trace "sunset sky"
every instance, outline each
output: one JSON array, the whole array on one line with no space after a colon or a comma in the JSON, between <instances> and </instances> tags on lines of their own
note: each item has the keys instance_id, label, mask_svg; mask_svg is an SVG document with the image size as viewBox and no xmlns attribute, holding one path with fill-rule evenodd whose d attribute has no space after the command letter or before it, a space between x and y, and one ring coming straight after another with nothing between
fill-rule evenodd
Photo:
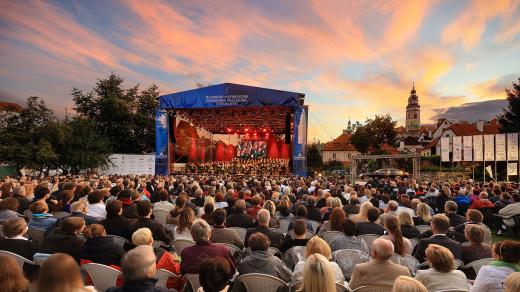
<instances>
[{"instance_id":1,"label":"sunset sky","mask_svg":"<svg viewBox=\"0 0 520 292\"><path fill-rule=\"evenodd\" d=\"M230 82L305 93L311 113L309 117L309 140L327 141L339 135L349 118L362 121L377 114L389 113L402 124L404 120L406 102L414 80L422 110L422 123L428 123L445 113L451 118L460 119L490 118L499 112L505 101L492 101L505 98L504 89L520 77L520 0L433 1L339 1L316 0L312 1L151 1L0 1L0 100L13 101L23 104L28 96L39 95L59 114L74 107L70 93L72 86L89 91L98 79L114 72L125 78L127 87L138 83L146 87L155 81L163 94L195 88L197 83L212 84Z\"/></svg>"}]
</instances>

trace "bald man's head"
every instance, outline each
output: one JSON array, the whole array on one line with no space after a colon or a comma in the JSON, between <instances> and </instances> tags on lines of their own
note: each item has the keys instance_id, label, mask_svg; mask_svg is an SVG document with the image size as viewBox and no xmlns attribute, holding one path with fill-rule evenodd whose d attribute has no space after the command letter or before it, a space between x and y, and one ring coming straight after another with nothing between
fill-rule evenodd
<instances>
[{"instance_id":1,"label":"bald man's head","mask_svg":"<svg viewBox=\"0 0 520 292\"><path fill-rule=\"evenodd\" d=\"M377 260L386 260L390 259L394 251L394 247L392 242L389 240L381 238L379 238L373 241L372 248L371 257Z\"/></svg>"},{"instance_id":2,"label":"bald man's head","mask_svg":"<svg viewBox=\"0 0 520 292\"><path fill-rule=\"evenodd\" d=\"M258 224L261 226L269 226L270 215L269 211L265 209L262 209L258 212L257 216Z\"/></svg>"}]
</instances>

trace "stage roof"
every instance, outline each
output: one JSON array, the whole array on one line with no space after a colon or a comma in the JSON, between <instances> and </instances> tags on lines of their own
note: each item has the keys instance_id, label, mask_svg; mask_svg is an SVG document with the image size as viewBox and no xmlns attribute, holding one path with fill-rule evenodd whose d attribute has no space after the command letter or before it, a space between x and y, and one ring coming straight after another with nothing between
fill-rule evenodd
<instances>
[{"instance_id":1,"label":"stage roof","mask_svg":"<svg viewBox=\"0 0 520 292\"><path fill-rule=\"evenodd\" d=\"M229 83L209 86L160 96L160 103L159 107L162 109L177 109L200 108L246 107L273 106L283 106L296 107L303 104L305 94L299 93L244 85Z\"/></svg>"},{"instance_id":2,"label":"stage roof","mask_svg":"<svg viewBox=\"0 0 520 292\"><path fill-rule=\"evenodd\" d=\"M285 123L286 115L293 115L294 108L303 105L305 94L229 83L215 85L166 95L160 96L160 109L170 109L178 115L191 122L196 126L203 128L214 134L238 134L243 135L249 133L252 139L257 132L256 137L265 137L266 133L277 135L285 133ZM291 122L291 133L294 128Z\"/></svg>"}]
</instances>

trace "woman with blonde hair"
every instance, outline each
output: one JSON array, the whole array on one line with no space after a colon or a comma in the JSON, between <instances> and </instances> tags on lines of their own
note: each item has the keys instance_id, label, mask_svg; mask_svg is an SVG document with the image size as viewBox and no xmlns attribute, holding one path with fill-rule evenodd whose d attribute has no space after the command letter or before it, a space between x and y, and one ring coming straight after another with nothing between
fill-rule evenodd
<instances>
[{"instance_id":1,"label":"woman with blonde hair","mask_svg":"<svg viewBox=\"0 0 520 292\"><path fill-rule=\"evenodd\" d=\"M399 212L398 214L398 218L400 223L401 231L403 236L409 239L414 238L418 238L421 233L420 232L414 225L415 225L412 217L409 212Z\"/></svg>"},{"instance_id":2,"label":"woman with blonde hair","mask_svg":"<svg viewBox=\"0 0 520 292\"><path fill-rule=\"evenodd\" d=\"M0 256L0 291L11 292L24 292L28 290L29 284L28 280L25 278L22 270L15 260L13 258L6 256Z\"/></svg>"},{"instance_id":3,"label":"woman with blonde hair","mask_svg":"<svg viewBox=\"0 0 520 292\"><path fill-rule=\"evenodd\" d=\"M308 242L305 248L305 259L309 258L312 254L319 254L323 256L328 260L334 275L335 281L339 283L343 283L345 279L342 272L340 268L336 262L331 261L331 257L332 253L330 246L320 237L314 236ZM292 277L292 282L296 282L302 280L304 270L305 262L307 261L301 259L296 265L293 272Z\"/></svg>"},{"instance_id":4,"label":"woman with blonde hair","mask_svg":"<svg viewBox=\"0 0 520 292\"><path fill-rule=\"evenodd\" d=\"M395 280L392 292L428 292L428 290L422 283L418 281L413 278L406 276L400 276Z\"/></svg>"},{"instance_id":5,"label":"woman with blonde hair","mask_svg":"<svg viewBox=\"0 0 520 292\"><path fill-rule=\"evenodd\" d=\"M432 220L432 217L430 213L430 210L427 204L423 203L419 203L417 206L416 212L417 216L413 218L415 226L416 225L430 225Z\"/></svg>"},{"instance_id":6,"label":"woman with blonde hair","mask_svg":"<svg viewBox=\"0 0 520 292\"><path fill-rule=\"evenodd\" d=\"M430 268L427 270L419 270L414 278L419 281L430 291L452 290L455 291L470 291L470 287L465 275L462 271L454 269L454 257L450 250L445 247L435 244L430 244L426 250L425 254Z\"/></svg>"},{"instance_id":7,"label":"woman with blonde hair","mask_svg":"<svg viewBox=\"0 0 520 292\"><path fill-rule=\"evenodd\" d=\"M520 272L515 272L510 274L506 277L506 278L503 285L505 289L504 292L513 292L520 291Z\"/></svg>"},{"instance_id":8,"label":"woman with blonde hair","mask_svg":"<svg viewBox=\"0 0 520 292\"><path fill-rule=\"evenodd\" d=\"M280 223L279 219L275 217L276 209L276 207L273 201L269 200L267 200L264 204L263 208L269 211L271 218L270 216L269 224L269 228L279 228L280 224Z\"/></svg>"},{"instance_id":9,"label":"woman with blonde hair","mask_svg":"<svg viewBox=\"0 0 520 292\"><path fill-rule=\"evenodd\" d=\"M309 256L306 261L304 266L303 273L303 278L301 287L297 291L304 292L323 292L334 291L336 290L334 273L332 269L329 261L322 255L317 253Z\"/></svg>"},{"instance_id":10,"label":"woman with blonde hair","mask_svg":"<svg viewBox=\"0 0 520 292\"><path fill-rule=\"evenodd\" d=\"M41 267L38 278L37 285L37 292L53 292L57 291L64 292L97 291L93 286L84 286L80 268L75 260L70 255L62 253L55 253L45 260Z\"/></svg>"},{"instance_id":11,"label":"woman with blonde hair","mask_svg":"<svg viewBox=\"0 0 520 292\"><path fill-rule=\"evenodd\" d=\"M369 202L365 202L361 204L359 213L352 216L350 219L357 223L362 222L368 222L368 211L372 206L373 208L373 204Z\"/></svg>"}]
</instances>

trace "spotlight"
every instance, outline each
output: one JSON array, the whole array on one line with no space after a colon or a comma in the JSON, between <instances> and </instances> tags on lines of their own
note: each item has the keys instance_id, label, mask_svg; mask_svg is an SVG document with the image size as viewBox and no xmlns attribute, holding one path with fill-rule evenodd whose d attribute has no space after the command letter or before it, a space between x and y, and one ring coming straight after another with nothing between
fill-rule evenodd
<instances>
[{"instance_id":1,"label":"spotlight","mask_svg":"<svg viewBox=\"0 0 520 292\"><path fill-rule=\"evenodd\" d=\"M263 132L266 132L268 130L265 128L264 127Z\"/></svg>"},{"instance_id":2,"label":"spotlight","mask_svg":"<svg viewBox=\"0 0 520 292\"><path fill-rule=\"evenodd\" d=\"M245 132L248 132L248 128L245 128Z\"/></svg>"},{"instance_id":3,"label":"spotlight","mask_svg":"<svg viewBox=\"0 0 520 292\"><path fill-rule=\"evenodd\" d=\"M231 128L227 128L227 132L231 132L232 131Z\"/></svg>"}]
</instances>

